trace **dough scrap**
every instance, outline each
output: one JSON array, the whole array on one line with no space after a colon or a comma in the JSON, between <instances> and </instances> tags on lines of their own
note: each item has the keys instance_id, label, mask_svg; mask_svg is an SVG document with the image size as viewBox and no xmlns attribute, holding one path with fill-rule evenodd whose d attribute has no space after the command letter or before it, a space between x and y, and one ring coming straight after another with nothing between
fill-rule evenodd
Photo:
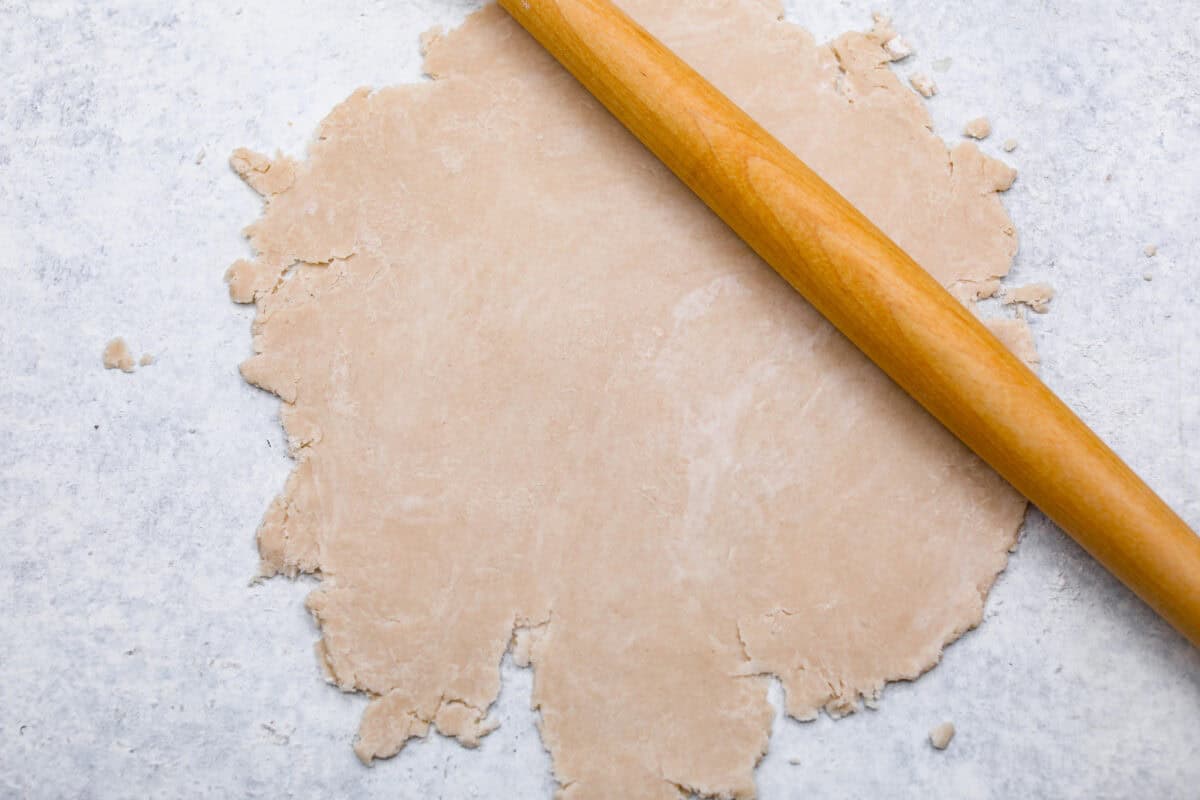
<instances>
[{"instance_id":1,"label":"dough scrap","mask_svg":"<svg viewBox=\"0 0 1200 800\"><path fill-rule=\"evenodd\" d=\"M1049 303L1055 295L1054 289L1048 283L1040 282L1018 287L1007 289L1002 299L1002 303L1006 305L1019 304L1024 304L1037 313L1042 314L1047 313Z\"/></svg>"},{"instance_id":2,"label":"dough scrap","mask_svg":"<svg viewBox=\"0 0 1200 800\"><path fill-rule=\"evenodd\" d=\"M933 747L938 750L945 750L955 736L956 730L953 722L943 722L930 730L929 737L930 742Z\"/></svg>"},{"instance_id":3,"label":"dough scrap","mask_svg":"<svg viewBox=\"0 0 1200 800\"><path fill-rule=\"evenodd\" d=\"M116 337L109 341L104 348L102 356L103 364L106 369L119 369L126 373L133 373L136 367L134 358L125 341L122 337Z\"/></svg>"},{"instance_id":4,"label":"dough scrap","mask_svg":"<svg viewBox=\"0 0 1200 800\"><path fill-rule=\"evenodd\" d=\"M978 117L968 122L964 128L964 135L977 140L981 140L987 138L991 133L991 125L989 120L985 117Z\"/></svg>"},{"instance_id":5,"label":"dough scrap","mask_svg":"<svg viewBox=\"0 0 1200 800\"><path fill-rule=\"evenodd\" d=\"M256 255L227 272L232 299L258 305L245 380L277 394L295 468L258 530L263 575L317 573L322 582L306 601L322 629L317 658L330 681L371 697L354 749L364 761L388 757L433 727L471 746L495 726L487 712L499 689L498 663L506 651L535 670L534 701L563 798L754 797L754 767L765 751L773 714L765 696L769 674L779 676L793 717L851 713L891 681L915 678L938 662L942 647L981 622L984 598L1016 540L1025 501L903 394L736 238L500 10L490 5L454 31L428 41L427 83L355 92L323 121L304 162L239 150L230 163L265 199L265 213L246 230ZM946 151L919 98L897 80L881 33L850 33L825 46L786 21L776 0L624 0L623 7L717 84L873 218L945 285L984 284L1006 275L1017 243L998 196L1016 174L966 142Z\"/></svg>"},{"instance_id":6,"label":"dough scrap","mask_svg":"<svg viewBox=\"0 0 1200 800\"><path fill-rule=\"evenodd\" d=\"M930 98L937 94L938 90L937 86L933 79L922 73L916 73L909 78L910 86L922 96L926 98Z\"/></svg>"},{"instance_id":7,"label":"dough scrap","mask_svg":"<svg viewBox=\"0 0 1200 800\"><path fill-rule=\"evenodd\" d=\"M895 62L905 60L914 53L913 49L895 30L889 16L877 12L873 14L873 23L872 34L880 40L887 56L887 60Z\"/></svg>"}]
</instances>

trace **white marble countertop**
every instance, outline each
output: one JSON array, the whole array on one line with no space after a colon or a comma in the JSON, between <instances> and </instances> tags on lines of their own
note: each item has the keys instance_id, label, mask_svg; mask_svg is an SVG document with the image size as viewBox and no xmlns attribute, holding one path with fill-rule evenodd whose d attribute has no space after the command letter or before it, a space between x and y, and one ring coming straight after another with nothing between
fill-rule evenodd
<instances>
[{"instance_id":1,"label":"white marble countertop","mask_svg":"<svg viewBox=\"0 0 1200 800\"><path fill-rule=\"evenodd\" d=\"M235 366L249 351L250 310L230 304L220 277L228 264L248 252L239 230L257 216L259 202L228 170L225 157L237 145L299 153L316 122L355 87L419 79L418 33L435 23L455 24L476 0L168 3L163 0L0 0L0 586L0 797L252 797L549 798L554 784L528 708L530 673L505 665L499 729L475 752L436 736L369 770L356 761L349 747L364 701L323 684L310 649L317 634L301 604L309 586L277 580L254 586L253 528L289 470L274 399L243 383ZM1032 318L1049 382L1194 525L1200 526L1200 41L1194 0L1149 3L895 0L884 8L917 52L897 69L932 74L942 92L929 102L940 134L953 140L971 116L990 115L996 133L982 147L1019 167L1021 177L1006 199L1022 241L1013 283L1047 280L1059 290L1049 314ZM779 720L758 778L761 797L1195 797L1200 781L1200 656L1034 511L1016 554L989 599L985 624L948 649L942 664L916 683L889 686L878 711L806 724ZM870 0L796 0L789 14L822 37L870 24ZM116 334L159 361L131 376L100 368L100 350ZM944 718L955 721L959 735L944 753L928 747L927 731ZM1010 136L1020 145L1007 156L999 148Z\"/></svg>"}]
</instances>

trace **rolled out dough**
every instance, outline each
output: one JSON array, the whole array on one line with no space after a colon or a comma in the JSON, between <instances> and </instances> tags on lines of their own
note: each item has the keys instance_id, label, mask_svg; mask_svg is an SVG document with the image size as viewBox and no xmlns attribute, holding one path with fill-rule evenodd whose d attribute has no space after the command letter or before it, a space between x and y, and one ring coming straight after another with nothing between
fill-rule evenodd
<instances>
[{"instance_id":1,"label":"rolled out dough","mask_svg":"<svg viewBox=\"0 0 1200 800\"><path fill-rule=\"evenodd\" d=\"M984 598L1013 545L1025 502L906 397L739 241L503 13L489 6L456 31L427 40L430 83L356 92L325 119L303 163L239 150L232 164L266 199L265 214L246 231L257 254L228 272L232 297L257 304L253 357L241 365L245 379L278 395L296 467L258 532L264 575L316 573L323 582L307 601L321 627L320 660L339 687L371 695L355 748L364 761L392 755L431 726L470 745L487 733L505 650L535 670L534 700L564 798L751 797L773 714L766 700L767 675L780 677L792 716L851 712L893 680L914 678L937 663L943 646L980 622ZM1013 172L966 142L950 150L931 132L923 103L888 70L887 26L822 46L782 18L778 3L755 0L625 0L622 5L794 149L947 285L985 285L1006 274L1017 242L996 193L1011 185ZM1007 321L1001 332L1032 358L1024 323Z\"/></svg>"}]
</instances>

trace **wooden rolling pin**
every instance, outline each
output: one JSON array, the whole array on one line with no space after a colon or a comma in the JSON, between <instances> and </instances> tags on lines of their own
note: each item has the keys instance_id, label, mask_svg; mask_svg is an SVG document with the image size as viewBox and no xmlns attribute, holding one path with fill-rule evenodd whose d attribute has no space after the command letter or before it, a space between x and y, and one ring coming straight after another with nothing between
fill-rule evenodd
<instances>
[{"instance_id":1,"label":"wooden rolling pin","mask_svg":"<svg viewBox=\"0 0 1200 800\"><path fill-rule=\"evenodd\" d=\"M608 0L498 0L503 7L755 251L898 384L1195 645L1200 646L1200 539L1156 494L970 312L860 212L755 121Z\"/></svg>"}]
</instances>

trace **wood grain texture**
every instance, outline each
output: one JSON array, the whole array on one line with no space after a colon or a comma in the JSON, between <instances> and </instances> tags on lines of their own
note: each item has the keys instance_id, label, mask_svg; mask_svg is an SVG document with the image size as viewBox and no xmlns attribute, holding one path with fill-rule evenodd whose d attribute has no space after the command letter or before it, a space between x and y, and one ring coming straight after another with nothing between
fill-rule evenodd
<instances>
[{"instance_id":1,"label":"wood grain texture","mask_svg":"<svg viewBox=\"0 0 1200 800\"><path fill-rule=\"evenodd\" d=\"M1153 491L973 315L860 212L744 112L608 0L498 0L505 9L754 250L900 386L1192 642L1200 646L1200 539Z\"/></svg>"}]
</instances>

